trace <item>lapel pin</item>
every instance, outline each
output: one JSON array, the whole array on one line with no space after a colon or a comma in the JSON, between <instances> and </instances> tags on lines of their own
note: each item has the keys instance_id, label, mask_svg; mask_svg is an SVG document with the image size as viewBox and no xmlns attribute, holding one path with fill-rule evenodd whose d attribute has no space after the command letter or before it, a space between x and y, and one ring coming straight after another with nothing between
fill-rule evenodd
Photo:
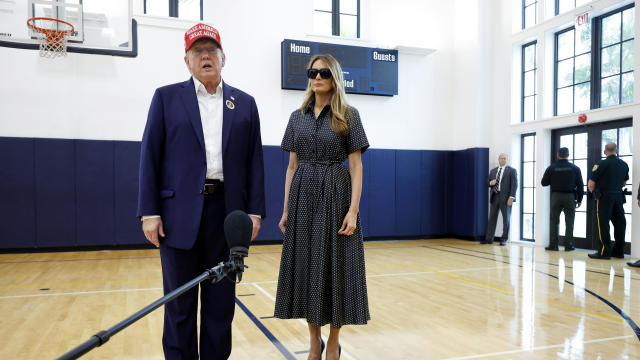
<instances>
[{"instance_id":1,"label":"lapel pin","mask_svg":"<svg viewBox=\"0 0 640 360\"><path fill-rule=\"evenodd\" d=\"M231 110L233 110L235 107L234 103L230 100L226 100L226 106Z\"/></svg>"}]
</instances>

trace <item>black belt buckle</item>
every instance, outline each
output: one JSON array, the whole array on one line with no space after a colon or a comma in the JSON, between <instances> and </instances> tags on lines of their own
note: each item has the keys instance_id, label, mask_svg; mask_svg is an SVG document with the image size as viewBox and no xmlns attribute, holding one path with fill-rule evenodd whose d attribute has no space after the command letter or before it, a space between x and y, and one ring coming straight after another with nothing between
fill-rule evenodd
<instances>
[{"instance_id":1,"label":"black belt buckle","mask_svg":"<svg viewBox=\"0 0 640 360\"><path fill-rule=\"evenodd\" d=\"M223 182L217 182L213 183L205 183L203 191L204 196L205 195L212 195L223 192Z\"/></svg>"}]
</instances>

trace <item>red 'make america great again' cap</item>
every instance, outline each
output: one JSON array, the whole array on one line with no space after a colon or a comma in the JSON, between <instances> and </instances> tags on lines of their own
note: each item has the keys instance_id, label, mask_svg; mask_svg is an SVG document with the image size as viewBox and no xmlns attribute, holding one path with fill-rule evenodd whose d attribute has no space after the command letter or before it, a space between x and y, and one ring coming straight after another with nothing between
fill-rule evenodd
<instances>
[{"instance_id":1,"label":"red 'make america great again' cap","mask_svg":"<svg viewBox=\"0 0 640 360\"><path fill-rule=\"evenodd\" d=\"M221 39L218 30L211 26L201 23L200 23L190 28L190 29L185 32L185 52L187 52L192 45L198 40L202 38L209 38L215 41L222 50Z\"/></svg>"}]
</instances>

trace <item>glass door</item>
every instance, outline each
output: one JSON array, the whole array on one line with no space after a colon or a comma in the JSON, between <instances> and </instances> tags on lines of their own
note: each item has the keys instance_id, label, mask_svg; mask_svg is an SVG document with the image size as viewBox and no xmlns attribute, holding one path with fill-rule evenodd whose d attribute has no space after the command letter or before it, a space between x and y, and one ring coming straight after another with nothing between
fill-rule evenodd
<instances>
[{"instance_id":1,"label":"glass door","mask_svg":"<svg viewBox=\"0 0 640 360\"><path fill-rule=\"evenodd\" d=\"M587 194L587 177L589 168L588 165L588 134L586 129L582 132L571 133L560 136L560 147L567 147L569 150L569 161L580 168L583 179L584 186L583 191ZM573 234L575 238L587 239L587 202L583 197L581 207L576 209ZM561 214L559 234L565 235L565 219ZM557 149L554 153L557 153Z\"/></svg>"},{"instance_id":2,"label":"glass door","mask_svg":"<svg viewBox=\"0 0 640 360\"><path fill-rule=\"evenodd\" d=\"M618 154L621 159L626 162L629 167L629 179L625 188L626 191L624 208L626 221L626 226L625 241L627 244L625 247L625 252L629 254L631 237L631 214L634 201L631 194L633 185L633 181L632 176L633 172L632 151L632 127L630 123L629 126L621 127L616 127L602 130L601 143L601 159L605 159L604 151L605 145L610 142L615 142L618 146ZM614 238L614 230L613 226L610 226L610 237L612 241Z\"/></svg>"},{"instance_id":3,"label":"glass door","mask_svg":"<svg viewBox=\"0 0 640 360\"><path fill-rule=\"evenodd\" d=\"M631 227L631 213L633 202L631 194L632 186L632 120L626 120L616 121L562 129L553 131L552 161L555 161L557 152L560 147L567 147L570 152L569 160L581 169L583 178L585 194L581 207L576 209L576 215L574 225L574 242L576 247L590 249L599 247L598 240L594 237L596 221L595 206L592 195L587 191L586 184L591 175L591 170L598 161L604 158L604 146L609 142L614 142L618 145L620 158L628 164L630 179L626 188L628 192L624 206L627 223L625 240L628 244L625 248L625 253L630 253ZM563 215L561 215L559 232L561 245L564 240L565 224ZM610 227L611 237L613 241L613 226Z\"/></svg>"}]
</instances>

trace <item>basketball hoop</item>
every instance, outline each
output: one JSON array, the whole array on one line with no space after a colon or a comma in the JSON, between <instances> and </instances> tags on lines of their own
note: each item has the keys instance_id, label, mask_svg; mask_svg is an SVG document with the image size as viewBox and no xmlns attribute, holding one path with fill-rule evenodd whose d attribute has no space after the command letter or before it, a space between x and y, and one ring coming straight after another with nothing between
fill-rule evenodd
<instances>
[{"instance_id":1,"label":"basketball hoop","mask_svg":"<svg viewBox=\"0 0 640 360\"><path fill-rule=\"evenodd\" d=\"M68 36L74 33L74 26L66 21L52 18L38 17L27 19L27 26L34 31L40 34L40 56L47 58L55 58L59 56L66 56L67 42ZM60 30L60 26L69 28L65 30ZM38 21L40 26L35 26Z\"/></svg>"}]
</instances>

